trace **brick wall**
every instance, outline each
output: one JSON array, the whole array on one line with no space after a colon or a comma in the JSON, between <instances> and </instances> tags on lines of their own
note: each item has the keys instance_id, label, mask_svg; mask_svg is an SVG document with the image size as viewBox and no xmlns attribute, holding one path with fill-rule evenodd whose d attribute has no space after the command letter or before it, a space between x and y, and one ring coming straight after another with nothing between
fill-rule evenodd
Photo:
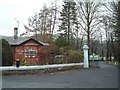
<instances>
[{"instance_id":1,"label":"brick wall","mask_svg":"<svg viewBox=\"0 0 120 90\"><path fill-rule=\"evenodd\" d=\"M14 57L14 65L16 61L16 59L19 59L22 64L22 60L26 61L29 65L34 65L38 64L36 65L41 64L46 64L46 56L45 54L44 56L45 52L43 54L43 49L42 48L46 49L45 48L45 46L43 46L32 40L29 41L18 46L13 46L12 49L13 47ZM26 55L25 52L26 54L25 48L27 50L31 48L35 50L35 56L33 57L26 56Z\"/></svg>"}]
</instances>

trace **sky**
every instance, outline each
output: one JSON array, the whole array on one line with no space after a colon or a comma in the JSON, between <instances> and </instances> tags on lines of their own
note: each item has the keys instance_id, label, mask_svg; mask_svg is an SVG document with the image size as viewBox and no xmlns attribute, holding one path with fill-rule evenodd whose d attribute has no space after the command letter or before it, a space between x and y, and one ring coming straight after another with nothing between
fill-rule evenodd
<instances>
[{"instance_id":1,"label":"sky","mask_svg":"<svg viewBox=\"0 0 120 90\"><path fill-rule=\"evenodd\" d=\"M14 32L13 28L18 26L18 22L16 21L19 21L19 29L18 34L19 32L18 36L19 35L24 32L25 32L25 30L23 24L29 25L28 24L28 18L31 18L36 12L40 12L39 11L43 6L45 4L48 6L52 4L50 3L56 1L54 0L0 0L0 35L9 36L13 36ZM58 0L60 5L61 2L62 4L62 0Z\"/></svg>"},{"instance_id":2,"label":"sky","mask_svg":"<svg viewBox=\"0 0 120 90\"><path fill-rule=\"evenodd\" d=\"M18 22L16 21L19 21L19 26L18 35L19 35L25 32L25 29L23 24L28 25L28 18L31 18L37 11L38 13L41 8L42 10L43 5L46 4L48 6L50 6L52 1L53 2L56 0L0 0L0 35L9 36L13 36L14 32L13 28L18 26ZM57 4L60 5L62 5L62 1L64 0L57 0Z\"/></svg>"}]
</instances>

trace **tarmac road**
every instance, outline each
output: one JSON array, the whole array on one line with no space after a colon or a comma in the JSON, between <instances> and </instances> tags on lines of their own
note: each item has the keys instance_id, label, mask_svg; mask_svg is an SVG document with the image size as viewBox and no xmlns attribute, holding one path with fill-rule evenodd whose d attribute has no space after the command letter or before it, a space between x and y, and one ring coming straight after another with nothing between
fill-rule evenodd
<instances>
[{"instance_id":1,"label":"tarmac road","mask_svg":"<svg viewBox=\"0 0 120 90\"><path fill-rule=\"evenodd\" d=\"M53 73L42 75L39 74L35 75L26 75L10 76L3 76L2 79L2 88L118 88L118 67L111 65L105 62L100 62L100 68L90 69L86 69L70 71L62 72Z\"/></svg>"}]
</instances>

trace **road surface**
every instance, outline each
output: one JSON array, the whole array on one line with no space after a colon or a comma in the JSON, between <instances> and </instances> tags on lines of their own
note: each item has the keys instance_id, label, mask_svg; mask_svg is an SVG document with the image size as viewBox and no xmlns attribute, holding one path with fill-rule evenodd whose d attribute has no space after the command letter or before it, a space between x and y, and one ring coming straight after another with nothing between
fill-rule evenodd
<instances>
[{"instance_id":1,"label":"road surface","mask_svg":"<svg viewBox=\"0 0 120 90\"><path fill-rule=\"evenodd\" d=\"M46 74L29 75L7 76L3 76L2 79L2 88L118 88L118 68L115 66L107 64L109 63L104 62L100 62L100 68L90 69L86 69L70 71L61 72Z\"/></svg>"}]
</instances>

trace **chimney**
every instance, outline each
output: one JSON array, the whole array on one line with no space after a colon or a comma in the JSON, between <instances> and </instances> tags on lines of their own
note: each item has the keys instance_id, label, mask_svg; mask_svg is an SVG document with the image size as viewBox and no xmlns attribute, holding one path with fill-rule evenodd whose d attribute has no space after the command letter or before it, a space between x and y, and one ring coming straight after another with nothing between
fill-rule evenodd
<instances>
[{"instance_id":1,"label":"chimney","mask_svg":"<svg viewBox=\"0 0 120 90\"><path fill-rule=\"evenodd\" d=\"M14 39L17 39L18 37L18 28L16 26L14 29Z\"/></svg>"}]
</instances>

